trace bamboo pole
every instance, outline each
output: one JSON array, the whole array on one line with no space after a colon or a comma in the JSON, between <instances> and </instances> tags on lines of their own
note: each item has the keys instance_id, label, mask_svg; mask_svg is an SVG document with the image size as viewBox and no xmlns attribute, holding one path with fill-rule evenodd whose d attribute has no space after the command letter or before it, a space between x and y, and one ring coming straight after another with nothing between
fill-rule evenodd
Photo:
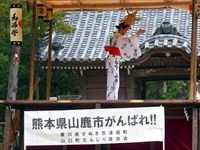
<instances>
[{"instance_id":1,"label":"bamboo pole","mask_svg":"<svg viewBox=\"0 0 200 150\"><path fill-rule=\"evenodd\" d=\"M34 60L35 52L36 46L35 48L36 42L36 12L37 0L33 0L32 20L32 47L31 52L30 67L30 75L29 90L29 98L28 98L29 100L33 100L34 82Z\"/></svg>"},{"instance_id":2,"label":"bamboo pole","mask_svg":"<svg viewBox=\"0 0 200 150\"><path fill-rule=\"evenodd\" d=\"M51 88L51 57L52 43L52 20L50 20L49 23L49 39L48 54L48 61L47 76L47 80L46 95L46 100L49 100Z\"/></svg>"}]
</instances>

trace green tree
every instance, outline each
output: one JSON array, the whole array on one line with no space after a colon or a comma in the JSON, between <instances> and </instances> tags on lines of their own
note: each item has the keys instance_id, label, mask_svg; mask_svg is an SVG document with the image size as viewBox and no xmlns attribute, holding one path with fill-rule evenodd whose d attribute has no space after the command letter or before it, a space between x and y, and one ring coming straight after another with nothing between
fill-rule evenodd
<instances>
[{"instance_id":1,"label":"green tree","mask_svg":"<svg viewBox=\"0 0 200 150\"><path fill-rule=\"evenodd\" d=\"M51 96L63 95L70 94L75 95L79 94L79 81L72 71L60 70L52 70L51 75L52 73L51 80ZM52 25L53 29L56 33L62 34L64 34L62 35L71 33L75 31L75 28L65 23L64 22L65 13L61 12L58 12L54 14ZM40 99L46 99L46 92L47 70L40 70L39 73L39 75L41 78L39 86L39 95ZM42 41L41 38L42 37L44 36L44 34L38 38L38 41ZM42 23L38 25L43 25ZM41 30L41 27L38 28Z\"/></svg>"},{"instance_id":2,"label":"green tree","mask_svg":"<svg viewBox=\"0 0 200 150\"><path fill-rule=\"evenodd\" d=\"M0 97L1 99L5 99L6 98L7 86L8 77L9 71L9 61L11 54L11 47L9 43L10 43L9 34L9 16L10 6L8 1L4 0L0 4L0 16L1 20L0 27L1 34L0 43L0 68L1 72L0 77Z\"/></svg>"},{"instance_id":3,"label":"green tree","mask_svg":"<svg viewBox=\"0 0 200 150\"><path fill-rule=\"evenodd\" d=\"M60 70L52 70L51 90L51 96L55 96L55 97L59 95L79 95L80 87L79 78L74 72L69 70L62 69ZM40 73L42 77L40 81L39 87L40 99L45 99L46 97L46 76L47 70L43 69Z\"/></svg>"},{"instance_id":4,"label":"green tree","mask_svg":"<svg viewBox=\"0 0 200 150\"><path fill-rule=\"evenodd\" d=\"M0 12L1 22L0 26L1 34L2 35L0 41L0 68L1 72L0 77L0 99L6 99L7 87L8 86L9 68L11 60L12 48L10 44L10 27L9 29L10 21L10 17L9 19L10 11L10 2L6 0L1 0L0 7ZM20 54L19 76L18 89L17 99L27 99L28 95L29 81L30 58L31 46L31 39L32 15L32 11L27 11L27 9L25 1L22 2L23 8L23 43ZM60 33L67 34L73 32L74 32L75 29L70 26L66 24L64 24L64 17L65 13L58 13L54 14L53 26L53 30L57 32L62 32ZM44 33L48 31L48 24L44 22L41 20L37 20L38 30L36 36L37 36L36 40L39 41L46 34ZM41 75L44 76L46 75Z\"/></svg>"},{"instance_id":5,"label":"green tree","mask_svg":"<svg viewBox=\"0 0 200 150\"><path fill-rule=\"evenodd\" d=\"M174 99L188 99L189 95L189 81L187 80L171 80L163 81L165 80L162 80L158 81L147 81L146 84L147 88L146 93L146 99L169 99L167 100Z\"/></svg>"}]
</instances>

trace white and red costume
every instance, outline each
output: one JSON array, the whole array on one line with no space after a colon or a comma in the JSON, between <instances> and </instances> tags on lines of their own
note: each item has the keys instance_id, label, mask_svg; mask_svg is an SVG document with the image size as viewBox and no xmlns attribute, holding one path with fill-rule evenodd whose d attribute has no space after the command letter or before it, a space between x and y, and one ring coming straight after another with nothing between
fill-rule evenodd
<instances>
[{"instance_id":1,"label":"white and red costume","mask_svg":"<svg viewBox=\"0 0 200 150\"><path fill-rule=\"evenodd\" d=\"M119 71L120 63L120 59L126 60L127 61L133 58L137 59L140 55L141 57L141 51L139 47L139 45L138 38L136 34L129 37L125 37L121 35L117 32L116 31L111 39L109 47L107 44L104 48L108 53L109 51L109 55L106 60L107 76L107 86L106 99L109 100L118 100L118 95L120 80Z\"/></svg>"}]
</instances>

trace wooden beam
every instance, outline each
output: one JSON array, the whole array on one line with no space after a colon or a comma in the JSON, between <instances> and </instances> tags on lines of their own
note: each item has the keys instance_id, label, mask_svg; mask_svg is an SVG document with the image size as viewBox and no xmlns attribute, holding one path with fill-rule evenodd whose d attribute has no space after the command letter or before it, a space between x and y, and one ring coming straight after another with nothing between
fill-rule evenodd
<instances>
[{"instance_id":1,"label":"wooden beam","mask_svg":"<svg viewBox=\"0 0 200 150\"><path fill-rule=\"evenodd\" d=\"M140 77L138 78L147 77L148 79L157 78L157 80L159 76L159 78L172 79L180 79L178 80L185 78L189 79L190 75L190 73L189 69L185 68L178 68L173 67L169 68L157 68L153 69L155 68L149 69L134 69L133 71L134 77Z\"/></svg>"},{"instance_id":2,"label":"wooden beam","mask_svg":"<svg viewBox=\"0 0 200 150\"><path fill-rule=\"evenodd\" d=\"M200 107L200 103L187 100L180 99L178 100L139 100L135 99L137 100L120 100L116 101L98 100L69 100L53 101L39 100L29 101L25 100L7 101L3 101L5 102L1 104L3 105L10 106L13 108L17 109L25 107L28 109L36 108L40 109L43 108L54 109L52 108L68 107L68 105L71 109L72 107L83 108L87 107L88 108L94 107L94 103L95 105L97 103L102 105L102 107L136 107L143 106L141 107L154 106L158 106L162 105L166 107L166 108L182 107L191 107L195 106Z\"/></svg>"},{"instance_id":3,"label":"wooden beam","mask_svg":"<svg viewBox=\"0 0 200 150\"><path fill-rule=\"evenodd\" d=\"M49 100L51 89L51 58L52 44L52 20L50 20L49 23L49 39L48 44L49 42L48 49L48 61L47 76L47 80L46 95L46 100Z\"/></svg>"},{"instance_id":4,"label":"wooden beam","mask_svg":"<svg viewBox=\"0 0 200 150\"><path fill-rule=\"evenodd\" d=\"M147 8L155 8L159 7L166 8L172 6L176 6L180 5L185 6L190 4L192 2L188 1L174 2L173 1L169 2L158 2L146 1L142 2L136 1L137 2L132 1L128 3L128 2L122 4L121 2L117 2L117 0L115 3L107 1L109 2L105 3L98 3L94 1L89 4L89 0L87 4L82 3L80 6L80 3L78 1L74 4L63 1L49 1L45 0L45 4L47 5L51 5L54 8L63 8L67 10L67 9L71 10L72 9L97 9L106 8L110 9L117 8L134 8L138 7Z\"/></svg>"},{"instance_id":5,"label":"wooden beam","mask_svg":"<svg viewBox=\"0 0 200 150\"><path fill-rule=\"evenodd\" d=\"M32 13L32 47L31 51L30 66L30 75L29 90L29 98L27 99L32 100L33 100L33 96L34 90L33 92L34 84L34 63L35 53L36 45L35 47L36 43L36 10L37 0L33 0L33 4L32 8L33 6L32 10L33 8Z\"/></svg>"}]
</instances>

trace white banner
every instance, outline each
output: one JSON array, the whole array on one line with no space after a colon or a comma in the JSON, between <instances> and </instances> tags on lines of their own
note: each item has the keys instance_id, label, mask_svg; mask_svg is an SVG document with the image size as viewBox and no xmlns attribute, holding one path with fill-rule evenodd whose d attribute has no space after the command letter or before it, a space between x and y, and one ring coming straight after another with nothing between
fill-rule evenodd
<instances>
[{"instance_id":1,"label":"white banner","mask_svg":"<svg viewBox=\"0 0 200 150\"><path fill-rule=\"evenodd\" d=\"M42 145L70 145L93 144L123 143L137 142L160 141L164 141L164 126L165 122L164 115L164 107L144 107L142 108L128 108L106 109L97 109L75 110L51 111L25 111L24 129L24 141L25 146Z\"/></svg>"}]
</instances>

